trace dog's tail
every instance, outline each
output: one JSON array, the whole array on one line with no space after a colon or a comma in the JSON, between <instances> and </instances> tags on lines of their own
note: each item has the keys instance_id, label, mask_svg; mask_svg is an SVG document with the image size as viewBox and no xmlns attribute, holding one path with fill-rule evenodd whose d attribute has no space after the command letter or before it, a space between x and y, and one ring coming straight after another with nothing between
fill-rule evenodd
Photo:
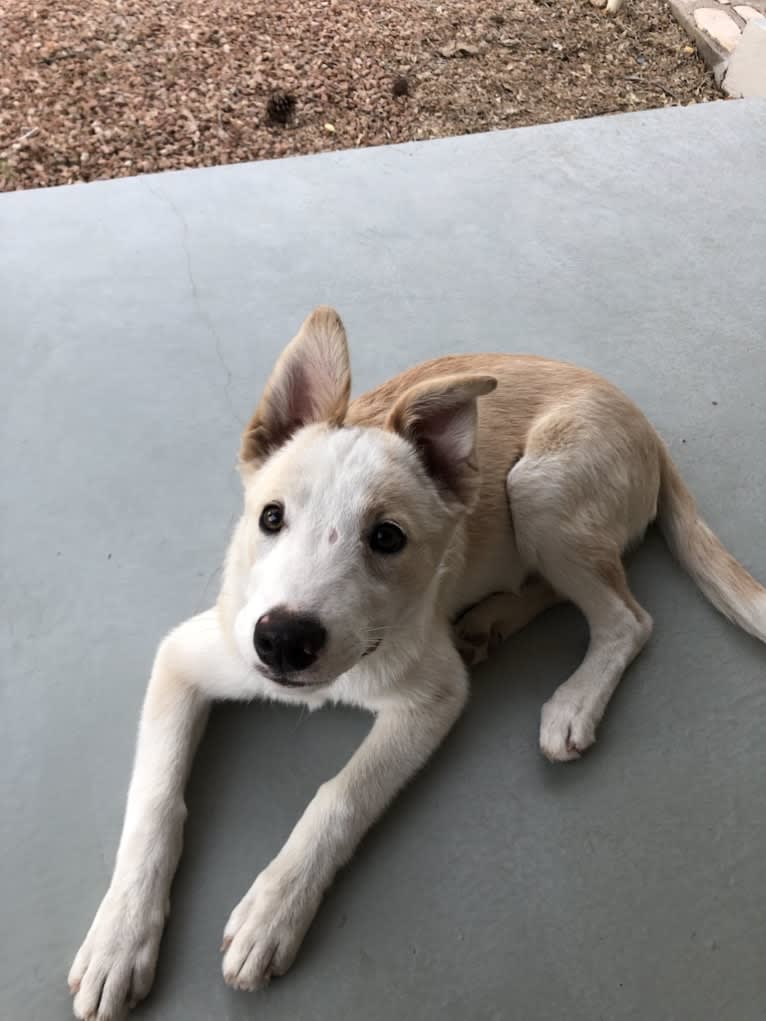
<instances>
[{"instance_id":1,"label":"dog's tail","mask_svg":"<svg viewBox=\"0 0 766 1021\"><path fill-rule=\"evenodd\" d=\"M753 636L766 643L766 591L726 549L717 537L698 515L694 499L684 482L667 449L661 441L660 445L661 475L658 514L658 523L672 552L712 604L727 617Z\"/></svg>"}]
</instances>

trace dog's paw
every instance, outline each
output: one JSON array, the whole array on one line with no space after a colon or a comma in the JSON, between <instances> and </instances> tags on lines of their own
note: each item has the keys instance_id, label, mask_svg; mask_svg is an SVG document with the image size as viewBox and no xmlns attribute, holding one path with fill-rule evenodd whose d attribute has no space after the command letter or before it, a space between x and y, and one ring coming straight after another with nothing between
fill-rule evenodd
<instances>
[{"instance_id":1,"label":"dog's paw","mask_svg":"<svg viewBox=\"0 0 766 1021\"><path fill-rule=\"evenodd\" d=\"M540 747L544 755L552 762L572 761L580 757L595 741L598 720L584 706L567 694L556 693L543 707L541 716L540 739Z\"/></svg>"},{"instance_id":2,"label":"dog's paw","mask_svg":"<svg viewBox=\"0 0 766 1021\"><path fill-rule=\"evenodd\" d=\"M489 633L461 633L456 630L454 640L458 652L466 667L476 666L488 659L489 651Z\"/></svg>"},{"instance_id":3,"label":"dog's paw","mask_svg":"<svg viewBox=\"0 0 766 1021\"><path fill-rule=\"evenodd\" d=\"M260 874L250 890L233 911L225 929L223 944L223 976L228 985L241 990L253 990L267 985L272 976L284 974L293 963L308 928L316 912L320 897L316 892L299 886L295 881L282 876L273 864Z\"/></svg>"},{"instance_id":4,"label":"dog's paw","mask_svg":"<svg viewBox=\"0 0 766 1021\"><path fill-rule=\"evenodd\" d=\"M463 615L454 625L453 633L455 645L466 666L473 667L485 661L493 650L505 639L497 621L488 615L481 604Z\"/></svg>"},{"instance_id":5,"label":"dog's paw","mask_svg":"<svg viewBox=\"0 0 766 1021\"><path fill-rule=\"evenodd\" d=\"M164 920L164 911L148 908L142 912L133 900L109 892L102 902L90 930L73 963L68 978L69 989L74 996L73 1008L75 1016L83 1021L118 1021L149 992L153 981Z\"/></svg>"}]
</instances>

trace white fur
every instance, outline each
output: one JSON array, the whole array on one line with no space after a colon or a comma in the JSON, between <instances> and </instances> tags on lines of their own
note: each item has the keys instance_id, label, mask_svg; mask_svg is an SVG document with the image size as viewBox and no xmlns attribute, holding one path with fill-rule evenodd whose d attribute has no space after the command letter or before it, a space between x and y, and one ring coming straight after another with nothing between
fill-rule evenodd
<instances>
[{"instance_id":1,"label":"white fur","mask_svg":"<svg viewBox=\"0 0 766 1021\"><path fill-rule=\"evenodd\" d=\"M247 497L252 513L243 526L248 530L249 559L227 578L244 596L233 626L240 655L260 671L253 649L254 623L272 607L284 605L296 612L320 614L329 635L329 645L316 666L305 673L304 679L317 685L317 700L329 697L323 686L345 674L358 663L372 641L387 634L414 630L414 620L423 610L422 593L397 585L396 574L401 566L401 557L381 560L378 573L371 570L364 536L377 518L395 517L421 552L428 550L431 533L439 537L444 527L438 515L439 500L427 487L407 506L381 506L370 516L380 478L386 478L388 488L411 488L414 464L411 450L399 437L381 430L362 429L326 430L319 426L308 426L264 465ZM286 527L278 536L262 535L257 526L258 512L266 502L286 499Z\"/></svg>"},{"instance_id":2,"label":"white fur","mask_svg":"<svg viewBox=\"0 0 766 1021\"><path fill-rule=\"evenodd\" d=\"M276 697L314 707L326 698L364 706L377 714L368 738L338 776L322 785L277 858L263 871L232 915L225 929L224 976L236 988L254 989L289 967L327 886L368 828L407 780L423 765L457 718L468 694L467 674L447 627L419 620L429 641L428 658L422 658L423 640L397 640L389 650L362 661L334 684L332 693L305 696L270 685L225 641L214 609L187 622L167 638L159 650L146 698L124 827L111 884L70 972L76 1017L104 1021L120 1016L124 1008L146 995L152 982L161 933L169 907L169 890L180 853L184 816L183 787L210 698ZM158 719L153 718L153 703L168 697ZM176 670L184 672L180 686L174 679Z\"/></svg>"},{"instance_id":3,"label":"white fur","mask_svg":"<svg viewBox=\"0 0 766 1021\"><path fill-rule=\"evenodd\" d=\"M287 500L288 526L278 536L264 536L257 528L257 513L245 514L236 531L225 573L221 605L185 623L165 639L157 655L146 698L124 826L112 882L69 975L77 1017L105 1021L145 995L151 984L173 876L180 853L184 815L183 785L210 700L270 698L315 708L328 700L361 706L377 714L371 733L342 772L321 787L278 856L259 877L233 913L225 931L224 975L231 985L251 989L288 968L328 884L389 801L431 754L461 711L468 691L466 670L454 646L448 621L436 615L436 588L449 569L435 553L448 547L455 516L425 482L407 443L382 430L330 430L309 426L266 462L247 489L246 503L261 506L276 497ZM320 611L331 638L327 652L309 672L312 688L282 688L263 675L253 647L253 628L260 615L281 602L301 611ZM407 532L412 550L370 569L364 538L370 524L370 500L382 476L389 491L409 490L409 502L389 509ZM424 588L411 587L412 574L399 578L407 555L420 557ZM371 639L383 638L381 648L365 658ZM223 621L232 605L235 610L230 634ZM378 516L387 517L384 491Z\"/></svg>"}]
</instances>

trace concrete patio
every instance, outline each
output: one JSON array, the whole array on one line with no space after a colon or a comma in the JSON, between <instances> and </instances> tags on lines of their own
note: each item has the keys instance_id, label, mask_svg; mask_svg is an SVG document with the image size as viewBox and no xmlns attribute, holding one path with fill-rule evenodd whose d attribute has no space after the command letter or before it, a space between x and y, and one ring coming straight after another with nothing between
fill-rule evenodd
<instances>
[{"instance_id":1,"label":"concrete patio","mask_svg":"<svg viewBox=\"0 0 766 1021\"><path fill-rule=\"evenodd\" d=\"M312 305L330 301L342 312L350 335L357 393L417 360L449 351L528 351L588 364L627 389L666 437L710 524L755 575L766 580L766 102L752 99L433 142L0 196L0 301L3 346L0 529L2 706L0 1018L39 1021L69 1017L66 971L108 883L121 823L139 709L154 649L165 629L214 600L221 556L239 507L238 434L280 349ZM616 696L594 749L577 765L551 766L536 749L539 707L583 655L587 632L574 609L554 610L503 648L476 676L471 708L437 758L389 812L328 896L291 973L262 994L239 994L223 985L218 948L227 914L280 845L318 785L342 765L370 726L367 717L337 709L310 716L266 704L216 709L191 778L186 842L154 991L135 1016L142 1021L315 1021L413 1019L419 1021L761 1021L766 1013L766 649L715 614L652 534L630 565L633 587L656 621L654 637Z\"/></svg>"}]
</instances>

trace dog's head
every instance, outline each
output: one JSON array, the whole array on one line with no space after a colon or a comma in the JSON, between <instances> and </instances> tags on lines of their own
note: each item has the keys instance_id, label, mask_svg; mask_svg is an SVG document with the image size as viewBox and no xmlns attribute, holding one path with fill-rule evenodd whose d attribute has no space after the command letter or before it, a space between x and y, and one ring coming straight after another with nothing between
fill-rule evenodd
<instances>
[{"instance_id":1,"label":"dog's head","mask_svg":"<svg viewBox=\"0 0 766 1021\"><path fill-rule=\"evenodd\" d=\"M371 416L379 425L349 424L350 369L345 331L337 314L329 308L316 309L280 357L258 407L243 436L239 462L245 488L245 513L237 556L238 592L234 632L240 653L257 671L278 685L304 690L329 684L386 643L398 643L423 618L423 608L433 602L455 527L476 499L479 481L475 447L477 397L495 388L493 377L469 375L426 379L393 396L388 406Z\"/></svg>"}]
</instances>

